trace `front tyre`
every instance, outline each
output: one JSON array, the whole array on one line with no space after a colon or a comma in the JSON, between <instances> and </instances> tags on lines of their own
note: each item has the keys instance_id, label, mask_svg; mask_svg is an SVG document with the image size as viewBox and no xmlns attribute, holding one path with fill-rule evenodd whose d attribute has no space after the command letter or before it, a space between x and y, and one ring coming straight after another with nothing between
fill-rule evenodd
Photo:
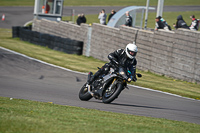
<instances>
[{"instance_id":1,"label":"front tyre","mask_svg":"<svg viewBox=\"0 0 200 133\"><path fill-rule=\"evenodd\" d=\"M110 90L107 88L104 92L102 99L103 103L107 103L106 104L110 103L117 98L123 89L123 85L121 84L117 84L114 88Z\"/></svg>"},{"instance_id":2,"label":"front tyre","mask_svg":"<svg viewBox=\"0 0 200 133\"><path fill-rule=\"evenodd\" d=\"M92 97L90 93L88 92L88 88L86 87L86 83L85 83L79 92L79 99L83 101L87 101L91 99Z\"/></svg>"}]
</instances>

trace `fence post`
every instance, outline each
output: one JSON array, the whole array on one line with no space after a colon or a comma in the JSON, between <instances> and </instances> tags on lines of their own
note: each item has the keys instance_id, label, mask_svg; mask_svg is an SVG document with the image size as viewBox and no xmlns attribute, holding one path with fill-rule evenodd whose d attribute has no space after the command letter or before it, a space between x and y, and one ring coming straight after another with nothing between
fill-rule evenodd
<instances>
[{"instance_id":1,"label":"fence post","mask_svg":"<svg viewBox=\"0 0 200 133\"><path fill-rule=\"evenodd\" d=\"M140 25L140 29L142 29L143 23L144 11L144 9L142 9L142 13Z\"/></svg>"},{"instance_id":2,"label":"fence post","mask_svg":"<svg viewBox=\"0 0 200 133\"><path fill-rule=\"evenodd\" d=\"M73 9L72 12L73 12L72 15L72 22L75 23L75 9Z\"/></svg>"},{"instance_id":3,"label":"fence post","mask_svg":"<svg viewBox=\"0 0 200 133\"><path fill-rule=\"evenodd\" d=\"M87 41L86 52L85 54L88 58L90 55L90 49L91 41L92 27L90 25L88 28Z\"/></svg>"},{"instance_id":4,"label":"fence post","mask_svg":"<svg viewBox=\"0 0 200 133\"><path fill-rule=\"evenodd\" d=\"M146 31L147 27L148 16L149 4L149 0L147 0L146 4L146 8L145 19L145 23L144 28Z\"/></svg>"}]
</instances>

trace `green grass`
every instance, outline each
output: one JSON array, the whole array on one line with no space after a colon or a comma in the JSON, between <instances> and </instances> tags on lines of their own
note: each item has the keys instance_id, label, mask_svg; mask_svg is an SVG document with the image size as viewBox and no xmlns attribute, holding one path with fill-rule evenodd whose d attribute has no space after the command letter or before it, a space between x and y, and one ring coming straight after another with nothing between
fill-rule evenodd
<instances>
[{"instance_id":1,"label":"green grass","mask_svg":"<svg viewBox=\"0 0 200 133\"><path fill-rule=\"evenodd\" d=\"M196 18L200 18L200 11L189 11L185 12L165 12L163 13L163 17L171 27L173 29L174 29L173 24L177 22L176 21L177 16L182 15L183 17L183 18L187 24L188 26L189 24L190 26L191 22L190 16L194 14ZM156 12L149 12L148 17L148 23L147 27L149 28L153 28L154 30L155 26L155 20ZM87 24L98 23L99 23L98 15L96 14L94 15L86 15L87 20ZM68 20L72 19L69 17L63 17L63 21ZM77 16L75 16L75 21L77 18ZM109 14L110 13L106 14L109 15ZM144 25L143 26L144 28Z\"/></svg>"},{"instance_id":2,"label":"green grass","mask_svg":"<svg viewBox=\"0 0 200 133\"><path fill-rule=\"evenodd\" d=\"M108 112L91 109L86 109L77 107L65 106L57 105L50 102L46 103L37 102L25 100L15 99L0 97L0 133L62 133L98 133L131 133L135 132L148 133L196 133L200 131L200 125L185 122L168 120L166 119L153 118L149 117L137 116L125 114Z\"/></svg>"},{"instance_id":3,"label":"green grass","mask_svg":"<svg viewBox=\"0 0 200 133\"><path fill-rule=\"evenodd\" d=\"M96 132L109 133L127 133L131 132L162 133L196 133L200 131L200 125L191 123L154 118L115 113L114 113L76 107L56 105L50 102L48 103L44 103L15 99L11 100L7 98L0 97L0 133L34 133L38 132L47 133L61 133L65 132L70 133L81 133L85 132L90 133ZM96 67L101 66L106 63L90 57L65 54L65 53L54 51L47 48L34 45L21 41L18 39L11 39L11 29L0 29L0 46L19 52L38 59L74 70L85 72L91 71L93 72L97 71ZM197 99L200 99L200 85L178 80L176 80L147 72L139 71L144 76L134 84L176 94ZM81 5L114 5L125 6L134 5L145 5L147 0L105 0L97 1L85 0L64 1L66 6L72 5L76 6ZM34 6L34 0L0 0L0 6ZM164 5L200 5L199 0L166 0ZM180 13L164 13L163 16L171 26L176 21L176 17ZM150 13L148 23L148 27L154 28L154 23L155 13ZM99 22L96 15L87 15L88 23ZM184 16L188 16L188 18L184 17L187 23L190 24L190 19L188 19L191 12L183 12L179 12ZM150 1L150 5L157 5L157 0ZM200 14L199 12L193 12L191 14Z\"/></svg>"},{"instance_id":4,"label":"green grass","mask_svg":"<svg viewBox=\"0 0 200 133\"><path fill-rule=\"evenodd\" d=\"M126 6L135 5L142 6L146 5L146 0L98 0L100 1L94 0L65 0L64 3L65 6L82 6L80 5L87 6L95 5L112 6ZM34 6L34 0L1 0L0 2L0 6ZM165 5L200 5L200 2L197 0L165 0ZM157 4L158 0L150 0L150 6L157 6Z\"/></svg>"},{"instance_id":5,"label":"green grass","mask_svg":"<svg viewBox=\"0 0 200 133\"><path fill-rule=\"evenodd\" d=\"M83 72L88 72L90 71L95 72L97 71L97 67L99 67L103 66L105 62L89 57L74 55L64 53L52 50L47 48L21 41L19 39L15 39L11 38L11 30L9 29L0 29L0 46L13 50L32 57L54 64L67 68L78 71ZM200 99L200 85L198 84L186 82L185 81L175 80L171 78L166 77L154 74L153 73L140 71L138 70L143 76L143 77L139 79L136 83L133 83L133 84L158 90L169 92L183 96L192 98L196 99Z\"/></svg>"}]
</instances>

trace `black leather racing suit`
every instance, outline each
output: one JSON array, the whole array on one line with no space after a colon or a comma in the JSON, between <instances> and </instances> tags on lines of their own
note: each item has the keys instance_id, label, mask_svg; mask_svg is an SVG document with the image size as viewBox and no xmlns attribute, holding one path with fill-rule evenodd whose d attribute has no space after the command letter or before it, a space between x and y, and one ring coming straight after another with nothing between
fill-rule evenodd
<instances>
[{"instance_id":1,"label":"black leather racing suit","mask_svg":"<svg viewBox=\"0 0 200 133\"><path fill-rule=\"evenodd\" d=\"M115 51L114 52L109 54L108 57L108 58L110 61L110 63L107 63L94 74L88 82L88 84L91 84L96 78L102 74L107 74L109 71L112 64L124 67L125 68L131 72L131 75L128 77L130 78L134 81L136 81L135 73L136 71L137 60L135 58L133 59L128 58L124 49L119 49Z\"/></svg>"}]
</instances>

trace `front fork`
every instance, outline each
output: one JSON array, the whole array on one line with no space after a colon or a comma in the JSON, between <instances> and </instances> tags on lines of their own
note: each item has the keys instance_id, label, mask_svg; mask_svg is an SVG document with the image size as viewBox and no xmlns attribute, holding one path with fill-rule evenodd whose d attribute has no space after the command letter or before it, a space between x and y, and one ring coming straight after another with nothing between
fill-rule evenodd
<instances>
[{"instance_id":1,"label":"front fork","mask_svg":"<svg viewBox=\"0 0 200 133\"><path fill-rule=\"evenodd\" d=\"M116 83L115 84L116 78L113 79L115 80L113 80L111 85L110 86L106 91L106 92L111 91L113 87L114 87Z\"/></svg>"},{"instance_id":2,"label":"front fork","mask_svg":"<svg viewBox=\"0 0 200 133\"><path fill-rule=\"evenodd\" d=\"M110 86L106 91L107 93L107 91L111 91L113 88L114 87L115 87L117 83L118 83L117 78L114 78L111 85ZM123 79L122 84L124 84L124 87L128 89L130 88L127 87L127 83L125 79L124 81Z\"/></svg>"}]
</instances>

